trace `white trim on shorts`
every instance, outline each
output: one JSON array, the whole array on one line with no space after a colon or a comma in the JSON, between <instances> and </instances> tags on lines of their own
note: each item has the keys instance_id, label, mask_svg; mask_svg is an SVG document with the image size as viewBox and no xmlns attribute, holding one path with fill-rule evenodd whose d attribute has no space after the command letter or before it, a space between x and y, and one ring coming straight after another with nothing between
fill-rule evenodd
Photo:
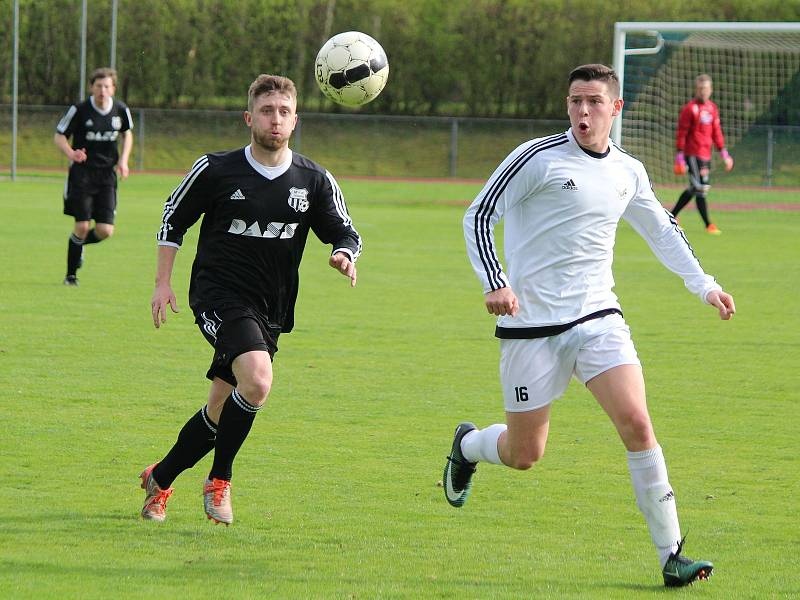
<instances>
[{"instance_id":1,"label":"white trim on shorts","mask_svg":"<svg viewBox=\"0 0 800 600\"><path fill-rule=\"evenodd\" d=\"M544 338L528 339L500 339L500 379L503 392L504 404L506 412L525 412L538 409L550 404L564 394L572 376L583 384L594 377L614 367L626 364L641 365L632 340L629 328L620 314L614 314L582 323L560 334Z\"/></svg>"}]
</instances>

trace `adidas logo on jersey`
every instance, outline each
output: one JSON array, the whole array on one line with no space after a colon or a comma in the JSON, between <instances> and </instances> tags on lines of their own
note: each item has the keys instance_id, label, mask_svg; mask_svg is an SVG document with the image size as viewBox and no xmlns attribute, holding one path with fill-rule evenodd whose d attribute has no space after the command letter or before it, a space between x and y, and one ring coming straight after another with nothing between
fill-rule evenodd
<instances>
[{"instance_id":1,"label":"adidas logo on jersey","mask_svg":"<svg viewBox=\"0 0 800 600\"><path fill-rule=\"evenodd\" d=\"M576 191L579 189L578 188L575 183L572 179L569 179L563 184L561 189L566 190L571 190Z\"/></svg>"},{"instance_id":2,"label":"adidas logo on jersey","mask_svg":"<svg viewBox=\"0 0 800 600\"><path fill-rule=\"evenodd\" d=\"M244 200L245 198L244 194L242 193L241 189L237 189L230 197L230 199L235 200Z\"/></svg>"}]
</instances>

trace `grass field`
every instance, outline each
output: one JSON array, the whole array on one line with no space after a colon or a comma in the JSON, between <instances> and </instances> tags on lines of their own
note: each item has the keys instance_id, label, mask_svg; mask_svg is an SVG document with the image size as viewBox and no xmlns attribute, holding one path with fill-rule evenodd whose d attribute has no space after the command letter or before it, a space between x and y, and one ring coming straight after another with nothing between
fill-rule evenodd
<instances>
[{"instance_id":1,"label":"grass field","mask_svg":"<svg viewBox=\"0 0 800 600\"><path fill-rule=\"evenodd\" d=\"M469 503L459 511L447 506L438 485L455 424L467 418L483 426L502 420L492 318L485 314L480 289L465 256L460 222L464 207L479 185L341 180L364 245L357 289L326 266L327 248L311 238L304 261L296 331L281 338L273 391L236 463L233 492L236 521L230 529L212 525L203 516L200 489L210 458L176 480L167 523L141 522L138 471L163 455L186 419L204 403L210 350L193 325L185 294L195 237L188 237L173 278L182 311L156 332L148 315L156 251L154 238L164 200L180 177L135 175L121 185L117 236L87 250L79 289L61 286L70 221L61 214L59 177L0 182L2 281L0 288L0 394L6 407L0 444L4 491L0 519L0 598L587 598L777 598L800 597L798 524L798 390L800 386L800 319L792 302L800 277L798 243L800 212L764 210L713 213L725 235L705 236L695 212L681 216L702 265L736 296L738 315L726 324L685 290L681 281L662 267L627 225L620 228L616 260L617 290L646 371L650 408L668 463L690 556L714 560L717 574L708 582L677 592L662 588L655 553L633 498L622 444L588 392L575 383L555 405L547 455L532 471L522 473L482 464ZM798 194L714 190L713 203L800 203Z\"/></svg>"}]
</instances>

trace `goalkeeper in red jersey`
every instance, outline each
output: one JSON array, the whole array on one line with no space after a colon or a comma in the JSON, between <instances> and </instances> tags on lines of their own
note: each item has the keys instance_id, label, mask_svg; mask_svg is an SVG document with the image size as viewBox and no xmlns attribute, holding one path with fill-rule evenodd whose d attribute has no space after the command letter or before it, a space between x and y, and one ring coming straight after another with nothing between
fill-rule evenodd
<instances>
[{"instance_id":1,"label":"goalkeeper in red jersey","mask_svg":"<svg viewBox=\"0 0 800 600\"><path fill-rule=\"evenodd\" d=\"M689 184L680 197L672 212L676 216L694 197L697 208L704 222L707 233L715 235L721 234L721 230L709 220L706 196L710 188L709 182L712 148L712 144L717 148L724 163L726 171L733 169L733 160L726 149L717 106L710 99L713 90L711 76L702 73L695 80L695 96L681 110L678 122L676 138L676 154L674 168L676 174L688 174Z\"/></svg>"}]
</instances>

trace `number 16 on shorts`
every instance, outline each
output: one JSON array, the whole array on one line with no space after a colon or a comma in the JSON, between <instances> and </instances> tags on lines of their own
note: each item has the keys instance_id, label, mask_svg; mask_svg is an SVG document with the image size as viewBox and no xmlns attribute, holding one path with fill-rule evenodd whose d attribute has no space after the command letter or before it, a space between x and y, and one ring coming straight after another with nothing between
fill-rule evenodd
<instances>
[{"instance_id":1,"label":"number 16 on shorts","mask_svg":"<svg viewBox=\"0 0 800 600\"><path fill-rule=\"evenodd\" d=\"M515 397L515 401L518 403L527 402L529 399L527 388L526 386L514 386Z\"/></svg>"}]
</instances>

